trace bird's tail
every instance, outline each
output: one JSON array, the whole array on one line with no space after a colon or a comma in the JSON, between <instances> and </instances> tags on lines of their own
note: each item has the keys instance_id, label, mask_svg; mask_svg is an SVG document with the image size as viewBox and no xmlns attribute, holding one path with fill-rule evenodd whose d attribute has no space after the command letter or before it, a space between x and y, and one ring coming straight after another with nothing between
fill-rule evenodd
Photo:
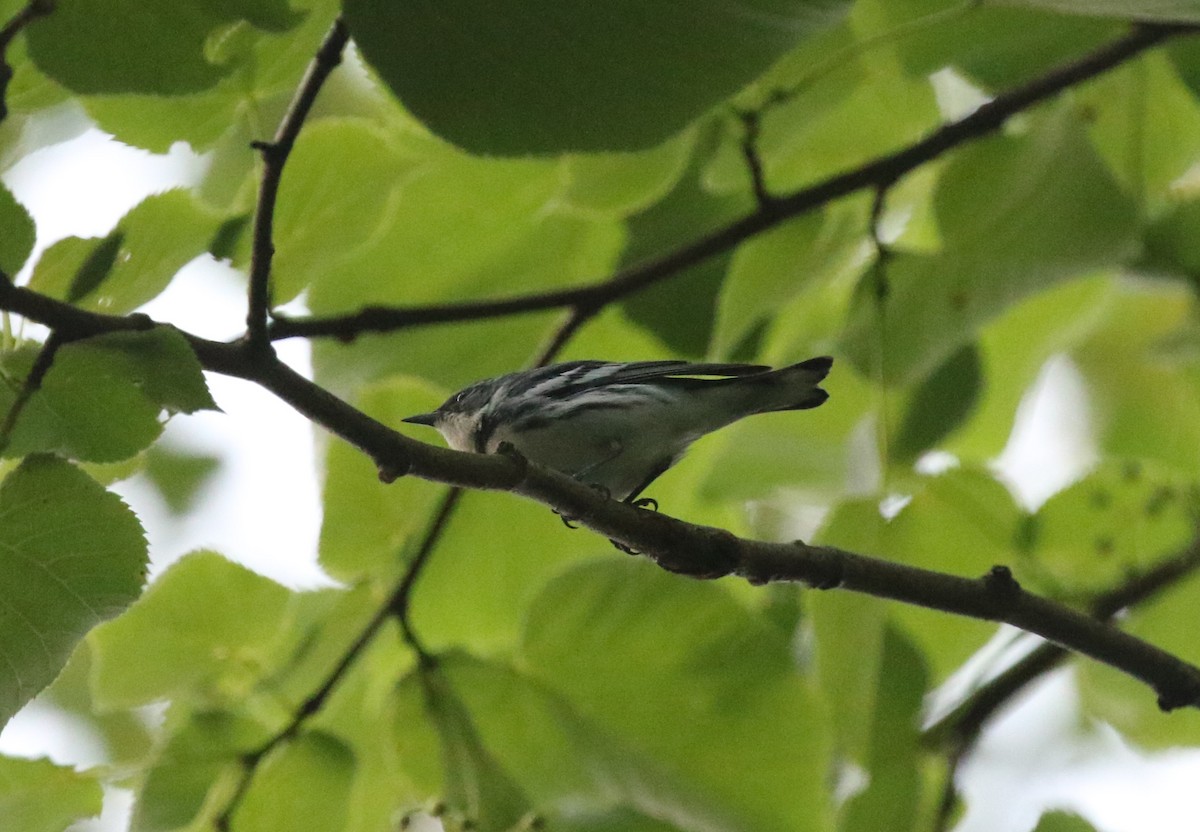
<instances>
[{"instance_id":1,"label":"bird's tail","mask_svg":"<svg viewBox=\"0 0 1200 832\"><path fill-rule=\"evenodd\" d=\"M834 360L828 356L820 356L786 367L746 379L763 386L761 404L757 412L769 412L807 409L819 406L829 398L828 393L818 385L826 377Z\"/></svg>"}]
</instances>

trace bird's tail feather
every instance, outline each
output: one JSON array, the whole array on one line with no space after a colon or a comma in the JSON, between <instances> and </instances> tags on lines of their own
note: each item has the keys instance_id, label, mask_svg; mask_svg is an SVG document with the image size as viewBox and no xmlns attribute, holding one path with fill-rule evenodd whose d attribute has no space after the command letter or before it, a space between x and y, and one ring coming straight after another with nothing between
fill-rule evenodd
<instances>
[{"instance_id":1,"label":"bird's tail feather","mask_svg":"<svg viewBox=\"0 0 1200 832\"><path fill-rule=\"evenodd\" d=\"M774 395L764 397L764 405L760 412L769 412L808 409L816 407L825 402L829 396L827 392L818 386L828 373L834 360L828 356L821 356L773 371L755 379L756 382L770 384L775 390Z\"/></svg>"}]
</instances>

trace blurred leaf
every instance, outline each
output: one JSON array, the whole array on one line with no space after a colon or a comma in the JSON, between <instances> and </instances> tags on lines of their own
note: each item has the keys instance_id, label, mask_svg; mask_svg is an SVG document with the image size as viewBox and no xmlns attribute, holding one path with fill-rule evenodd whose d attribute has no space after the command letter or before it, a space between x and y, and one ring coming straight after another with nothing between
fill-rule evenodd
<instances>
[{"instance_id":1,"label":"blurred leaf","mask_svg":"<svg viewBox=\"0 0 1200 832\"><path fill-rule=\"evenodd\" d=\"M334 265L347 259L388 225L390 203L397 185L413 175L410 162L388 141L385 133L363 122L326 120L310 126L302 133L288 161L287 173L280 186L274 236L276 255L271 265L275 303L285 303L295 297L315 280L326 277Z\"/></svg>"},{"instance_id":2,"label":"blurred leaf","mask_svg":"<svg viewBox=\"0 0 1200 832\"><path fill-rule=\"evenodd\" d=\"M894 440L889 443L888 449L893 459L903 462L912 462L924 451L931 449L967 420L986 386L979 349L975 344L969 344L955 352L916 387L910 398Z\"/></svg>"},{"instance_id":3,"label":"blurred leaf","mask_svg":"<svg viewBox=\"0 0 1200 832\"><path fill-rule=\"evenodd\" d=\"M588 529L570 530L547 507L503 493L467 491L438 543L437 553L421 572L421 590L412 598L411 613L413 624L431 650L439 650L456 644L484 652L511 648L516 642L529 603L555 575L574 560L613 550L606 540Z\"/></svg>"},{"instance_id":4,"label":"blurred leaf","mask_svg":"<svg viewBox=\"0 0 1200 832\"><path fill-rule=\"evenodd\" d=\"M966 577L976 577L987 573L996 564L1011 563L1017 551L1016 543L1022 517L1007 489L984 469L963 467L913 481L913 496L891 520L885 520L871 501L851 501L837 508L820 535L821 542L854 551ZM900 605L889 607L888 615L912 637L924 653L935 684L943 680L984 644L994 631L994 625L921 608Z\"/></svg>"},{"instance_id":5,"label":"blurred leaf","mask_svg":"<svg viewBox=\"0 0 1200 832\"><path fill-rule=\"evenodd\" d=\"M139 784L130 826L131 832L167 832L187 827L199 814L211 789L215 787L228 795L244 754L260 747L268 737L263 727L243 712L213 710L190 713L182 708L167 714L171 730L153 758L147 761L145 776ZM206 825L198 825L199 829L207 830Z\"/></svg>"},{"instance_id":6,"label":"blurred leaf","mask_svg":"<svg viewBox=\"0 0 1200 832\"><path fill-rule=\"evenodd\" d=\"M1073 813L1059 810L1047 812L1041 816L1033 832L1097 832L1096 828L1085 819Z\"/></svg>"},{"instance_id":7,"label":"blurred leaf","mask_svg":"<svg viewBox=\"0 0 1200 832\"><path fill-rule=\"evenodd\" d=\"M606 830L619 819L628 819L630 829L664 832L668 830L725 830L738 828L721 808L699 790L686 788L670 772L579 713L568 700L508 665L455 653L442 658L437 685L452 690L470 717L474 740L488 756L491 766L503 771L524 792L535 809L527 818L536 817L553 830ZM415 679L410 677L403 685L404 694L398 726L410 726L417 720L414 708L423 708ZM402 727L399 738L405 759L411 761L429 753L413 742L413 730Z\"/></svg>"},{"instance_id":8,"label":"blurred leaf","mask_svg":"<svg viewBox=\"0 0 1200 832\"><path fill-rule=\"evenodd\" d=\"M964 3L959 0L912 0L899 4L888 0L868 0L855 6L855 17L862 38L887 37L910 76L923 77L949 66L990 90L1001 90L1018 85L1067 60L1073 59L1124 31L1114 22L1061 15L1037 9L1005 8L999 3Z\"/></svg>"},{"instance_id":9,"label":"blurred leaf","mask_svg":"<svg viewBox=\"0 0 1200 832\"><path fill-rule=\"evenodd\" d=\"M222 464L219 456L193 453L160 445L151 446L146 456L145 471L172 513L178 515L185 514L194 507L203 489Z\"/></svg>"},{"instance_id":10,"label":"blurred leaf","mask_svg":"<svg viewBox=\"0 0 1200 832\"><path fill-rule=\"evenodd\" d=\"M509 773L483 744L470 713L440 673L426 671L421 678L428 712L439 737L444 778L445 798L450 807L464 814L464 828L473 828L502 830L514 828L530 808L529 799Z\"/></svg>"},{"instance_id":11,"label":"blurred leaf","mask_svg":"<svg viewBox=\"0 0 1200 832\"><path fill-rule=\"evenodd\" d=\"M407 108L439 134L475 153L510 154L639 149L660 142L746 84L794 45L837 21L848 5L840 0L755 0L734 8L713 2L649 6L639 3L536 2L511 10L472 0L438 3L437 8L401 7L375 0L349 0L345 5L346 20L364 55ZM458 57L452 63L441 59L449 53Z\"/></svg>"},{"instance_id":12,"label":"blurred leaf","mask_svg":"<svg viewBox=\"0 0 1200 832\"><path fill-rule=\"evenodd\" d=\"M1116 283L1102 318L1095 325L1088 338L1070 353L1088 385L1089 411L1101 451L1115 457L1155 460L1193 479L1200 468L1200 388L1192 365L1171 356L1163 341L1185 329L1195 316L1195 297L1187 287L1175 282L1129 279Z\"/></svg>"},{"instance_id":13,"label":"blurred leaf","mask_svg":"<svg viewBox=\"0 0 1200 832\"><path fill-rule=\"evenodd\" d=\"M568 183L562 199L572 208L580 211L623 216L649 207L669 192L685 169L694 143L693 133L686 131L649 150L621 153L581 154L567 157L565 166Z\"/></svg>"},{"instance_id":14,"label":"blurred leaf","mask_svg":"<svg viewBox=\"0 0 1200 832\"><path fill-rule=\"evenodd\" d=\"M982 462L1000 454L1010 437L1020 404L1047 360L1085 340L1093 328L1102 321L1113 287L1113 281L1105 276L1069 281L1029 297L1010 308L997 319L982 329L978 343L982 377L986 380L968 420L946 440L945 448L961 459Z\"/></svg>"},{"instance_id":15,"label":"blurred leaf","mask_svg":"<svg viewBox=\"0 0 1200 832\"><path fill-rule=\"evenodd\" d=\"M1194 510L1187 480L1160 466L1134 460L1107 460L1083 479L1051 497L1034 516L1034 531L1030 555L1065 591L1075 593L1100 591L1119 584L1126 576L1143 571L1179 549L1191 539L1195 530Z\"/></svg>"},{"instance_id":16,"label":"blurred leaf","mask_svg":"<svg viewBox=\"0 0 1200 832\"><path fill-rule=\"evenodd\" d=\"M225 0L205 0L182 8L172 3L149 3L138 0L72 0L27 30L30 52L40 69L77 93L137 92L151 94L174 94L204 89L215 83L227 70L209 61L205 42L217 29L244 21L260 29L281 30L294 25L298 19L285 0L261 0L232 4Z\"/></svg>"},{"instance_id":17,"label":"blurred leaf","mask_svg":"<svg viewBox=\"0 0 1200 832\"><path fill-rule=\"evenodd\" d=\"M102 805L102 791L97 781L68 767L55 765L46 759L31 760L0 757L0 817L4 818L5 828L14 832L61 832L74 821L99 815Z\"/></svg>"},{"instance_id":18,"label":"blurred leaf","mask_svg":"<svg viewBox=\"0 0 1200 832\"><path fill-rule=\"evenodd\" d=\"M59 349L40 389L30 398L13 431L5 456L18 456L39 451L51 451L91 462L112 462L131 457L154 441L161 433L160 413L190 413L203 409L217 409L205 385L199 362L181 333L167 326L145 331L116 332L66 344ZM27 374L37 351L29 345L11 353L0 353L0 367L19 384ZM0 386L0 411L6 411L16 394L17 386Z\"/></svg>"},{"instance_id":19,"label":"blurred leaf","mask_svg":"<svg viewBox=\"0 0 1200 832\"><path fill-rule=\"evenodd\" d=\"M364 574L394 576L404 553L409 553L409 544L424 531L431 519L440 489L433 484L413 478L402 478L389 484L380 481L376 467L361 451L336 438L328 444L323 492L323 511L319 547L321 566L339 580L350 580ZM365 386L354 403L363 411L387 425L398 426L403 418L432 410L446 398L445 393L406 378L396 378ZM434 443L440 440L432 430L405 426L405 432Z\"/></svg>"},{"instance_id":20,"label":"blurred leaf","mask_svg":"<svg viewBox=\"0 0 1200 832\"><path fill-rule=\"evenodd\" d=\"M1097 158L1068 110L1060 108L1041 119L1028 135L987 138L963 150L947 165L939 184L935 203L945 245L937 256L897 254L887 261L887 294L881 310L873 292L864 283L844 336L843 348L864 374L883 356L883 378L888 385L904 385L924 377L975 334L976 330L1022 298L1067 279L1120 265L1134 253L1134 208Z\"/></svg>"},{"instance_id":21,"label":"blurred leaf","mask_svg":"<svg viewBox=\"0 0 1200 832\"><path fill-rule=\"evenodd\" d=\"M884 631L881 660L876 681L878 691L869 724L870 744L863 762L868 781L866 788L852 796L842 808L842 817L838 827L841 832L873 832L878 829L880 819L886 817L890 832L899 832L916 828L920 787L920 719L928 679L921 651L892 627Z\"/></svg>"},{"instance_id":22,"label":"blurred leaf","mask_svg":"<svg viewBox=\"0 0 1200 832\"><path fill-rule=\"evenodd\" d=\"M1083 661L1079 667L1078 678L1085 714L1110 724L1130 742L1144 748L1153 749L1200 745L1200 714L1193 708L1180 708L1165 714L1159 709L1154 693L1146 684L1099 662ZM1147 602L1128 610L1122 621L1122 628L1186 662L1193 664L1200 662L1200 650L1195 637L1195 612L1200 601L1200 579L1194 574Z\"/></svg>"},{"instance_id":23,"label":"blurred leaf","mask_svg":"<svg viewBox=\"0 0 1200 832\"><path fill-rule=\"evenodd\" d=\"M352 751L334 737L316 732L307 732L281 746L265 759L255 773L253 781L232 819L234 827L242 832L268 832L281 829L308 829L336 832L345 829L355 772L355 760Z\"/></svg>"},{"instance_id":24,"label":"blurred leaf","mask_svg":"<svg viewBox=\"0 0 1200 832\"><path fill-rule=\"evenodd\" d=\"M739 606L720 586L690 581L665 573L642 561L611 557L572 568L550 583L529 608L522 651L533 675L565 696L582 715L679 777L684 786L699 789L748 829L829 829L830 811L822 781L828 767L826 722L819 704L795 665L786 635Z\"/></svg>"},{"instance_id":25,"label":"blurred leaf","mask_svg":"<svg viewBox=\"0 0 1200 832\"><path fill-rule=\"evenodd\" d=\"M691 165L669 194L652 206L628 220L629 240L620 260L624 267L663 256L678 246L691 242L697 229L717 228L749 212L752 207L748 194L718 194L707 189L701 179L703 167L710 157L715 137L710 131L701 135ZM716 314L716 301L732 255L720 253L676 273L670 280L658 282L626 299L620 304L626 315L675 351L699 359L707 353Z\"/></svg>"},{"instance_id":26,"label":"blurred leaf","mask_svg":"<svg viewBox=\"0 0 1200 832\"><path fill-rule=\"evenodd\" d=\"M27 458L0 483L0 571L6 578L0 584L0 654L4 670L0 677L0 725L58 675L78 641L94 626L118 613L139 596L147 562L147 546L141 526L125 504L71 464L50 456L39 455Z\"/></svg>"},{"instance_id":27,"label":"blurred leaf","mask_svg":"<svg viewBox=\"0 0 1200 832\"><path fill-rule=\"evenodd\" d=\"M865 238L867 215L865 201L853 200L798 217L746 242L735 251L720 293L712 353L726 358L754 327L778 314L781 308L812 284L840 277L856 266Z\"/></svg>"},{"instance_id":28,"label":"blurred leaf","mask_svg":"<svg viewBox=\"0 0 1200 832\"><path fill-rule=\"evenodd\" d=\"M170 567L126 614L98 629L89 637L93 653L92 692L99 707L108 709L141 705L172 697L204 703L236 702L275 660L275 652L288 611L290 594L285 588L211 552L200 552L189 555Z\"/></svg>"},{"instance_id":29,"label":"blurred leaf","mask_svg":"<svg viewBox=\"0 0 1200 832\"><path fill-rule=\"evenodd\" d=\"M201 205L186 189L174 189L148 197L127 213L108 236L96 239L66 238L49 247L38 261L29 285L31 289L94 311L117 314L130 312L160 294L183 266L206 251L218 228L221 219L219 215Z\"/></svg>"},{"instance_id":30,"label":"blurred leaf","mask_svg":"<svg viewBox=\"0 0 1200 832\"><path fill-rule=\"evenodd\" d=\"M1080 89L1078 99L1088 118L1088 132L1100 155L1144 212L1156 212L1175 199L1171 185L1200 159L1200 110L1195 99L1178 77L1165 56L1153 53L1140 60L1118 68Z\"/></svg>"},{"instance_id":31,"label":"blurred leaf","mask_svg":"<svg viewBox=\"0 0 1200 832\"><path fill-rule=\"evenodd\" d=\"M36 233L34 222L26 208L17 202L8 188L0 183L0 271L12 278L17 274L33 249Z\"/></svg>"},{"instance_id":32,"label":"blurred leaf","mask_svg":"<svg viewBox=\"0 0 1200 832\"><path fill-rule=\"evenodd\" d=\"M248 129L258 138L267 138L274 130L301 76L340 7L336 0L289 0L287 5L296 12L288 20L299 23L286 29L275 27L256 28L241 22L223 28L210 38L206 59L217 66L221 76L214 85L198 91L167 96L124 93L93 95L81 99L88 115L99 127L126 144L165 154L175 142L185 141L198 153L209 149L222 137ZM256 153L245 140L240 143L239 152L245 159L254 160ZM312 123L330 104L326 93L308 123ZM332 78L326 82L326 90L336 85Z\"/></svg>"},{"instance_id":33,"label":"blurred leaf","mask_svg":"<svg viewBox=\"0 0 1200 832\"><path fill-rule=\"evenodd\" d=\"M1025 6L1046 9L1069 14L1162 22L1200 22L1200 10L1194 0L1156 0L1151 5L1137 0L990 0L998 5Z\"/></svg>"}]
</instances>

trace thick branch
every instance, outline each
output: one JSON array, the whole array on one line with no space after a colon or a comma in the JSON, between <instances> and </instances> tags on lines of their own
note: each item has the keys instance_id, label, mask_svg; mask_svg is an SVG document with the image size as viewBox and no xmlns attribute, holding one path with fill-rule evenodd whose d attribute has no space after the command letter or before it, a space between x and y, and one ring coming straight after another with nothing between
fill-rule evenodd
<instances>
[{"instance_id":1,"label":"thick branch","mask_svg":"<svg viewBox=\"0 0 1200 832\"><path fill-rule=\"evenodd\" d=\"M1158 693L1160 708L1200 707L1200 670L1142 640L1062 604L1023 591L1003 566L980 579L957 577L827 547L745 540L721 529L689 523L611 500L568 476L513 456L464 453L425 444L405 437L300 375L272 355L247 353L236 344L214 342L188 335L189 342L207 370L249 380L274 393L303 415L361 450L373 460L385 480L408 474L459 487L507 491L538 501L649 557L665 569L701 579L735 574L754 583L795 580L820 588L836 587L980 619L1004 622L1105 663L1147 683ZM66 327L64 336L81 337L122 328L144 328L144 317L130 319L85 312L0 281L0 306L55 329Z\"/></svg>"},{"instance_id":2,"label":"thick branch","mask_svg":"<svg viewBox=\"0 0 1200 832\"><path fill-rule=\"evenodd\" d=\"M279 318L270 325L270 338L329 337L351 340L359 335L445 323L488 319L560 308L591 311L671 277L708 258L727 251L786 220L863 189L886 188L910 172L955 148L996 131L1011 117L1072 86L1100 75L1174 36L1197 32L1196 27L1146 24L1075 61L1070 62L984 104L968 116L944 126L914 144L797 191L762 202L754 212L658 258L632 266L603 281L583 286L498 299L399 308L374 306L342 316Z\"/></svg>"},{"instance_id":3,"label":"thick branch","mask_svg":"<svg viewBox=\"0 0 1200 832\"><path fill-rule=\"evenodd\" d=\"M343 50L349 38L348 30L340 17L335 21L308 67L294 97L271 142L256 142L252 145L263 154L263 170L255 213L249 283L247 322L247 346L254 351L269 350L268 320L269 314L271 265L274 252L273 237L274 210L284 166L305 121L325 80L340 63Z\"/></svg>"}]
</instances>

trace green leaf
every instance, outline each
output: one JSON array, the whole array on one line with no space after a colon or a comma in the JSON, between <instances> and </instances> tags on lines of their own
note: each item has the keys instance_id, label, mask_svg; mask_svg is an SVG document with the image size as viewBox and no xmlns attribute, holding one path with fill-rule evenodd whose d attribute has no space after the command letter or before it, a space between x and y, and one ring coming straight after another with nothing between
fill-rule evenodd
<instances>
[{"instance_id":1,"label":"green leaf","mask_svg":"<svg viewBox=\"0 0 1200 832\"><path fill-rule=\"evenodd\" d=\"M1200 716L1194 708L1180 708L1165 714L1159 709L1154 691L1143 682L1099 662L1082 661L1077 676L1085 714L1111 725L1132 744L1151 749L1200 745ZM1186 662L1194 665L1200 661L1200 652L1195 637L1195 612L1200 601L1200 580L1193 574L1147 602L1140 603L1125 612L1121 622L1122 628Z\"/></svg>"},{"instance_id":2,"label":"green leaf","mask_svg":"<svg viewBox=\"0 0 1200 832\"><path fill-rule=\"evenodd\" d=\"M565 161L566 175L569 181L562 199L576 210L623 216L647 208L669 192L685 169L694 144L694 133L687 130L656 147L637 152L570 155Z\"/></svg>"},{"instance_id":3,"label":"green leaf","mask_svg":"<svg viewBox=\"0 0 1200 832\"><path fill-rule=\"evenodd\" d=\"M1080 816L1071 812L1056 810L1043 814L1033 832L1096 832L1096 827Z\"/></svg>"},{"instance_id":4,"label":"green leaf","mask_svg":"<svg viewBox=\"0 0 1200 832\"><path fill-rule=\"evenodd\" d=\"M73 0L26 30L31 55L41 70L77 93L135 92L161 95L191 92L212 86L227 70L209 60L205 42L219 29L244 21L258 28L278 31L294 25L298 18L288 7L286 0L257 0L236 4L223 0L206 0L185 5L137 0Z\"/></svg>"},{"instance_id":5,"label":"green leaf","mask_svg":"<svg viewBox=\"0 0 1200 832\"><path fill-rule=\"evenodd\" d=\"M821 541L841 548L966 577L976 577L987 573L996 564L1012 563L1016 552L1016 540L1022 517L1006 488L985 470L965 467L913 481L911 500L890 521L882 518L875 501L851 500L838 507L821 533ZM935 681L943 680L992 636L994 625L966 618L947 619L944 613L909 606L894 606L888 613L914 639L925 654Z\"/></svg>"},{"instance_id":6,"label":"green leaf","mask_svg":"<svg viewBox=\"0 0 1200 832\"><path fill-rule=\"evenodd\" d=\"M1134 253L1135 211L1095 153L1069 110L1059 107L1026 135L989 138L964 149L947 165L938 187L935 205L945 243L939 255L897 255L887 260L887 294L881 308L871 287L863 285L843 338L843 349L860 370L869 376L882 354L882 377L888 385L904 385L922 378L975 335L977 329L1023 298L1069 278L1081 277L1097 270L1118 267Z\"/></svg>"},{"instance_id":7,"label":"green leaf","mask_svg":"<svg viewBox=\"0 0 1200 832\"><path fill-rule=\"evenodd\" d=\"M814 284L839 278L857 266L866 229L868 206L861 199L834 204L821 211L811 212L748 241L736 250L721 288L712 351L718 356L729 356L755 327L774 317L782 307Z\"/></svg>"},{"instance_id":8,"label":"green leaf","mask_svg":"<svg viewBox=\"0 0 1200 832\"><path fill-rule=\"evenodd\" d=\"M99 815L102 807L102 792L99 782L92 778L74 771L70 767L58 766L45 759L31 760L0 757L0 817L4 818L5 828L17 832L61 832L74 821Z\"/></svg>"},{"instance_id":9,"label":"green leaf","mask_svg":"<svg viewBox=\"0 0 1200 832\"><path fill-rule=\"evenodd\" d=\"M1156 0L1151 5L1139 0L990 0L998 5L1022 6L1091 17L1111 17L1123 20L1139 20L1143 21L1193 23L1200 22L1200 10L1194 0Z\"/></svg>"},{"instance_id":10,"label":"green leaf","mask_svg":"<svg viewBox=\"0 0 1200 832\"><path fill-rule=\"evenodd\" d=\"M1200 392L1192 359L1178 355L1183 344L1170 345L1171 337L1186 336L1192 323L1194 296L1192 289L1177 282L1128 279L1116 283L1102 319L1095 324L1088 338L1070 354L1087 381L1091 421L1102 452L1115 457L1154 460L1192 478L1200 465Z\"/></svg>"},{"instance_id":11,"label":"green leaf","mask_svg":"<svg viewBox=\"0 0 1200 832\"><path fill-rule=\"evenodd\" d=\"M131 707L169 698L185 698L204 703L240 698L275 660L275 653L289 608L290 594L285 588L215 554L204 551L187 556L169 568L125 615L99 628L88 638L93 651L92 691L99 708Z\"/></svg>"},{"instance_id":12,"label":"green leaf","mask_svg":"<svg viewBox=\"0 0 1200 832\"><path fill-rule=\"evenodd\" d=\"M421 534L431 519L431 511L438 499L439 489L430 483L407 477L388 484L380 481L377 468L359 449L335 438L328 445L323 492L323 511L319 545L320 564L332 577L347 581L366 574L394 576L410 541ZM354 403L367 414L387 425L399 426L403 418L432 410L446 398L446 393L407 378L395 378L364 386ZM405 431L427 442L436 438L420 428L405 426Z\"/></svg>"},{"instance_id":13,"label":"green leaf","mask_svg":"<svg viewBox=\"0 0 1200 832\"><path fill-rule=\"evenodd\" d=\"M472 743L458 755L461 762L472 760L476 772L485 759L488 773L503 772L513 815L531 802L537 812L526 815L526 822L537 816L550 830L633 830L659 832L681 829L730 830L740 828L707 794L679 783L679 778L581 714L571 702L511 666L454 652L443 656L432 684L435 697L451 691L469 724ZM420 769L428 793L442 794L452 773L427 771L426 761L439 755L438 744L445 741L428 724L426 690L414 674L401 683L397 702L396 739L407 769ZM513 799L522 791L528 798Z\"/></svg>"},{"instance_id":14,"label":"green leaf","mask_svg":"<svg viewBox=\"0 0 1200 832\"><path fill-rule=\"evenodd\" d=\"M28 211L21 204L17 202L8 188L0 183L0 271L12 278L22 267L32 250L35 240L35 225Z\"/></svg>"},{"instance_id":15,"label":"green leaf","mask_svg":"<svg viewBox=\"0 0 1200 832\"><path fill-rule=\"evenodd\" d=\"M186 189L175 189L148 197L128 212L107 237L98 239L65 238L47 249L39 260L30 282L31 289L91 310L114 314L128 313L157 296L183 266L206 251L220 224L221 216L201 205Z\"/></svg>"},{"instance_id":16,"label":"green leaf","mask_svg":"<svg viewBox=\"0 0 1200 832\"><path fill-rule=\"evenodd\" d=\"M356 769L353 751L336 738L324 733L307 732L282 746L266 758L256 772L252 784L232 818L234 828L246 832L268 832L281 829L309 829L336 832L346 828Z\"/></svg>"},{"instance_id":17,"label":"green leaf","mask_svg":"<svg viewBox=\"0 0 1200 832\"><path fill-rule=\"evenodd\" d=\"M629 240L621 259L622 265L630 265L662 256L678 246L692 242L697 228L717 228L749 212L752 206L747 194L724 194L711 192L703 181L703 168L711 156L716 136L711 133L701 136L691 164L671 192L648 209L628 220ZM622 302L621 307L627 316L677 352L696 358L703 357L708 350L715 319L717 297L732 255L722 253L677 272L671 280L658 282Z\"/></svg>"},{"instance_id":18,"label":"green leaf","mask_svg":"<svg viewBox=\"0 0 1200 832\"><path fill-rule=\"evenodd\" d=\"M1162 466L1136 460L1107 460L1085 478L1049 498L1035 515L1030 554L1059 586L1073 593L1101 591L1120 583L1126 576L1146 569L1184 546L1194 534L1193 507L1186 480Z\"/></svg>"},{"instance_id":19,"label":"green leaf","mask_svg":"<svg viewBox=\"0 0 1200 832\"><path fill-rule=\"evenodd\" d=\"M826 716L793 660L788 634L737 604L721 586L699 583L667 574L643 561L610 557L574 567L553 581L529 607L522 653L533 675L562 694L586 718L674 774L685 787L699 789L736 824L758 830L828 828L830 818L824 779L829 765Z\"/></svg>"},{"instance_id":20,"label":"green leaf","mask_svg":"<svg viewBox=\"0 0 1200 832\"><path fill-rule=\"evenodd\" d=\"M1088 132L1098 151L1124 187L1146 214L1155 215L1177 199L1173 186L1189 169L1200 155L1200 110L1195 99L1178 76L1165 55L1151 53L1142 59L1105 74L1079 90L1078 98L1088 115Z\"/></svg>"},{"instance_id":21,"label":"green leaf","mask_svg":"<svg viewBox=\"0 0 1200 832\"><path fill-rule=\"evenodd\" d=\"M173 515L184 515L194 507L205 486L221 466L221 458L215 455L192 452L155 445L146 453L145 472Z\"/></svg>"},{"instance_id":22,"label":"green leaf","mask_svg":"<svg viewBox=\"0 0 1200 832\"><path fill-rule=\"evenodd\" d=\"M272 266L274 301L281 304L292 299L317 279L327 278L333 266L352 256L356 249L372 239L390 218L387 210L398 184L412 176L411 163L388 139L385 133L362 121L325 121L310 126L302 133L288 161L287 172L280 186L274 236L276 253Z\"/></svg>"},{"instance_id":23,"label":"green leaf","mask_svg":"<svg viewBox=\"0 0 1200 832\"><path fill-rule=\"evenodd\" d=\"M920 723L927 682L926 668L920 651L894 628L885 630L876 683L878 688L873 711L869 717L870 744L863 763L868 780L867 787L849 799L844 806L839 831L844 832L873 832L878 829L879 819L886 816L889 832L899 832L916 828L920 787Z\"/></svg>"},{"instance_id":24,"label":"green leaf","mask_svg":"<svg viewBox=\"0 0 1200 832\"><path fill-rule=\"evenodd\" d=\"M29 456L0 483L0 573L5 576L0 589L0 725L58 675L78 641L94 626L118 613L139 596L147 562L147 546L140 523L123 502L71 464L50 456Z\"/></svg>"},{"instance_id":25,"label":"green leaf","mask_svg":"<svg viewBox=\"0 0 1200 832\"><path fill-rule=\"evenodd\" d=\"M1004 7L998 4L965 4L956 0L911 0L902 4L883 0L868 0L855 6L855 20L860 37L866 42L881 38L892 47L909 75L920 79L947 67L954 67L967 78L989 90L1001 90L1023 83L1066 61L1072 60L1122 33L1123 29L1109 21L1067 16L1034 9Z\"/></svg>"},{"instance_id":26,"label":"green leaf","mask_svg":"<svg viewBox=\"0 0 1200 832\"><path fill-rule=\"evenodd\" d=\"M405 106L440 135L476 153L510 154L639 149L658 143L746 84L794 45L834 23L849 5L839 0L757 0L732 7L713 1L649 5L631 0L601 4L542 0L511 9L476 0L454 0L427 6L400 6L380 0L349 0L344 4L347 21L362 52Z\"/></svg>"},{"instance_id":27,"label":"green leaf","mask_svg":"<svg viewBox=\"0 0 1200 832\"><path fill-rule=\"evenodd\" d=\"M530 802L520 787L482 742L470 713L440 673L425 672L422 678L428 712L439 736L444 778L445 798L449 805L464 816L464 827L501 830L514 828L530 809Z\"/></svg>"},{"instance_id":28,"label":"green leaf","mask_svg":"<svg viewBox=\"0 0 1200 832\"><path fill-rule=\"evenodd\" d=\"M267 731L258 723L240 711L203 710L193 714L181 709L168 712L170 733L147 764L144 779L140 782L130 828L133 832L166 832L187 827L201 812L211 789L226 798L242 768L242 756L263 745L268 738ZM211 827L198 824L198 829L208 831Z\"/></svg>"},{"instance_id":29,"label":"green leaf","mask_svg":"<svg viewBox=\"0 0 1200 832\"><path fill-rule=\"evenodd\" d=\"M946 449L961 459L982 462L998 456L1010 437L1019 406L1047 360L1083 342L1102 319L1113 288L1112 279L1101 276L1069 281L1032 296L1014 306L982 330L978 343L982 376L987 382L981 389L970 419L946 440Z\"/></svg>"},{"instance_id":30,"label":"green leaf","mask_svg":"<svg viewBox=\"0 0 1200 832\"><path fill-rule=\"evenodd\" d=\"M967 420L986 386L978 347L971 343L958 350L933 372L914 390L906 407L905 413L894 440L888 444L888 450L893 459L902 462L913 462L920 454L936 445Z\"/></svg>"},{"instance_id":31,"label":"green leaf","mask_svg":"<svg viewBox=\"0 0 1200 832\"><path fill-rule=\"evenodd\" d=\"M70 343L59 349L40 389L30 398L13 431L5 456L17 456L40 451L53 451L85 461L111 462L129 458L152 443L163 431L159 414L216 409L203 378L200 364L182 334L168 326L140 332L116 332ZM0 365L13 379L24 380L36 351L30 346L0 356ZM17 386L0 386L0 410L10 408Z\"/></svg>"}]
</instances>

